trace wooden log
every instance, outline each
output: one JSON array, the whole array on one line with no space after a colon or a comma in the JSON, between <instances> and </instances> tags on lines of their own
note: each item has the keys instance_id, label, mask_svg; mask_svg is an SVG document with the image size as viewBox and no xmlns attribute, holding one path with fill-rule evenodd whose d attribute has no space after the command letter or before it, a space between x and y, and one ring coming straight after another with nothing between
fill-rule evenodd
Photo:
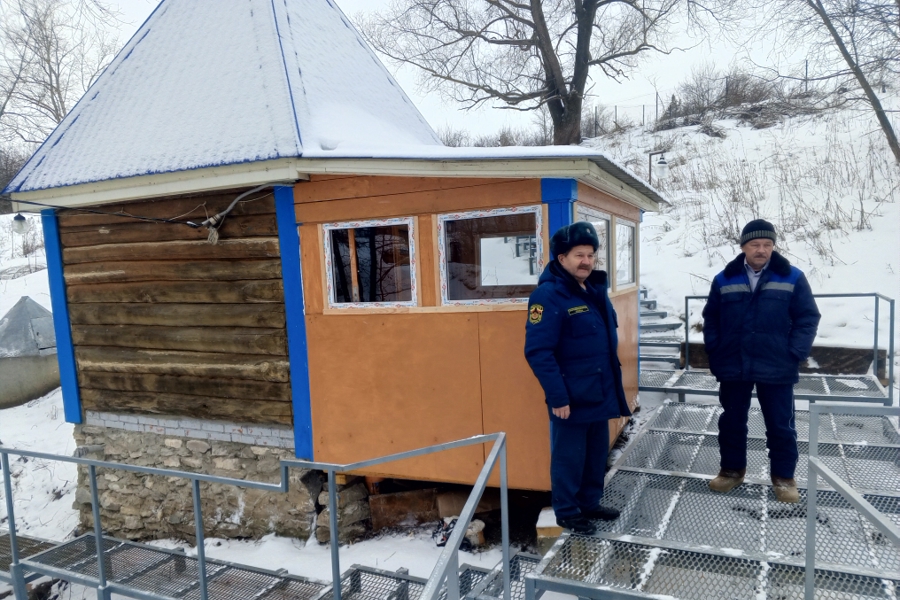
<instances>
[{"instance_id":1,"label":"wooden log","mask_svg":"<svg viewBox=\"0 0 900 600\"><path fill-rule=\"evenodd\" d=\"M255 355L155 350L140 350L128 348L77 346L75 350L76 362L79 370L84 371L119 373L142 373L162 375L186 375L200 377L221 377L286 383L290 383L290 364L285 358Z\"/></svg>"},{"instance_id":2,"label":"wooden log","mask_svg":"<svg viewBox=\"0 0 900 600\"><path fill-rule=\"evenodd\" d=\"M162 198L145 201L122 203L94 207L90 209L107 214L88 213L78 209L68 209L57 212L61 231L73 228L137 222L131 215L164 219L190 220L197 223L226 209L234 199L246 190L236 190L176 198ZM229 216L264 214L274 214L275 210L271 190L264 190L250 196L236 205ZM120 215L112 213L125 213Z\"/></svg>"},{"instance_id":3,"label":"wooden log","mask_svg":"<svg viewBox=\"0 0 900 600\"><path fill-rule=\"evenodd\" d=\"M150 281L222 281L281 279L281 262L276 259L247 259L249 260L209 261L125 261L89 263L70 265L64 269L64 277L67 285L95 283Z\"/></svg>"},{"instance_id":4,"label":"wooden log","mask_svg":"<svg viewBox=\"0 0 900 600\"><path fill-rule=\"evenodd\" d=\"M60 233L61 244L66 248L111 244L192 240L206 240L210 232L205 228L194 228L181 224L168 224L134 221L133 222L69 229ZM230 239L252 237L267 237L277 235L277 225L274 215L252 215L248 216L228 216L218 229L221 239Z\"/></svg>"},{"instance_id":5,"label":"wooden log","mask_svg":"<svg viewBox=\"0 0 900 600\"><path fill-rule=\"evenodd\" d=\"M275 302L284 303L282 280L263 280L265 281L205 282L142 282L77 285L67 286L67 296L70 303L118 302L131 303L255 303Z\"/></svg>"},{"instance_id":6,"label":"wooden log","mask_svg":"<svg viewBox=\"0 0 900 600\"><path fill-rule=\"evenodd\" d=\"M82 389L99 389L138 392L171 393L193 396L209 396L239 399L250 403L258 399L276 401L291 402L291 387L286 383L233 379L198 377L183 375L161 375L141 373L132 373L126 374L88 371L79 371L78 376L79 384Z\"/></svg>"},{"instance_id":7,"label":"wooden log","mask_svg":"<svg viewBox=\"0 0 900 600\"><path fill-rule=\"evenodd\" d=\"M138 303L87 303L87 304L69 304L69 312L71 323L77 325L143 325L167 327L230 327L285 328L285 312L284 305L279 303L229 304L182 304L170 303L160 304Z\"/></svg>"},{"instance_id":8,"label":"wooden log","mask_svg":"<svg viewBox=\"0 0 900 600\"><path fill-rule=\"evenodd\" d=\"M264 238L230 239L220 240L218 244L213 245L206 241L183 241L153 242L129 244L108 244L92 247L64 248L63 253L64 265L91 262L141 260L166 260L176 258L182 260L217 260L267 258L280 258L279 242L277 236Z\"/></svg>"},{"instance_id":9,"label":"wooden log","mask_svg":"<svg viewBox=\"0 0 900 600\"><path fill-rule=\"evenodd\" d=\"M82 389L81 394L82 404L85 410L139 414L151 414L171 416L183 416L202 419L224 420L236 423L250 423L292 425L292 403L259 400L254 402L207 396L199 396L87 389Z\"/></svg>"},{"instance_id":10,"label":"wooden log","mask_svg":"<svg viewBox=\"0 0 900 600\"><path fill-rule=\"evenodd\" d=\"M121 347L140 349L178 350L234 354L245 354L286 356L286 332L282 329L260 328L127 326L108 326L72 325L73 342L77 345Z\"/></svg>"}]
</instances>

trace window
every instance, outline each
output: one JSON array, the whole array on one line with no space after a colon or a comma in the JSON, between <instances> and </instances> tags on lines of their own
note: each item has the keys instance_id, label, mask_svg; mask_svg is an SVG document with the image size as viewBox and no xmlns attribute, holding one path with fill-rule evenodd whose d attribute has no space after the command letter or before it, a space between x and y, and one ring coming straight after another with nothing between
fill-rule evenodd
<instances>
[{"instance_id":1,"label":"window","mask_svg":"<svg viewBox=\"0 0 900 600\"><path fill-rule=\"evenodd\" d=\"M616 221L616 287L636 283L635 264L636 260L635 245L635 224L618 219Z\"/></svg>"},{"instance_id":2,"label":"window","mask_svg":"<svg viewBox=\"0 0 900 600\"><path fill-rule=\"evenodd\" d=\"M384 220L325 224L323 228L325 240L327 286L329 307L337 308L396 306L416 306L416 296L413 218L401 218Z\"/></svg>"},{"instance_id":3,"label":"window","mask_svg":"<svg viewBox=\"0 0 900 600\"><path fill-rule=\"evenodd\" d=\"M438 215L438 232L442 303L452 305L483 304L503 302L524 302L535 288L543 266L542 217L541 207L537 206L442 215Z\"/></svg>"},{"instance_id":4,"label":"window","mask_svg":"<svg viewBox=\"0 0 900 600\"><path fill-rule=\"evenodd\" d=\"M610 216L597 210L579 203L577 204L576 215L578 220L590 222L594 226L598 236L600 244L596 254L595 265L595 269L609 271L609 246Z\"/></svg>"}]
</instances>

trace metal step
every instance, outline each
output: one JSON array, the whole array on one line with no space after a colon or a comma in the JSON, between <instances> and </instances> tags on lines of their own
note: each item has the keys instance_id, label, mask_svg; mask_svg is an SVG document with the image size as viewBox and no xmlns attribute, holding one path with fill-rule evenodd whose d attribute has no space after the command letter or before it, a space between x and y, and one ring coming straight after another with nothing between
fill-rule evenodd
<instances>
[{"instance_id":1,"label":"metal step","mask_svg":"<svg viewBox=\"0 0 900 600\"><path fill-rule=\"evenodd\" d=\"M682 359L680 355L675 356L667 355L640 355L638 360L642 363L651 363L655 362L672 364L679 368L681 367Z\"/></svg>"},{"instance_id":2,"label":"metal step","mask_svg":"<svg viewBox=\"0 0 900 600\"><path fill-rule=\"evenodd\" d=\"M657 301L648 299L640 299L639 303L641 307L649 309L655 309L657 306Z\"/></svg>"},{"instance_id":3,"label":"metal step","mask_svg":"<svg viewBox=\"0 0 900 600\"><path fill-rule=\"evenodd\" d=\"M640 327L641 331L671 331L679 329L684 325L682 321L660 322L646 321L640 320Z\"/></svg>"},{"instance_id":4,"label":"metal step","mask_svg":"<svg viewBox=\"0 0 900 600\"><path fill-rule=\"evenodd\" d=\"M639 296L642 298L646 299L648 295L648 289L643 287L639 289Z\"/></svg>"},{"instance_id":5,"label":"metal step","mask_svg":"<svg viewBox=\"0 0 900 600\"><path fill-rule=\"evenodd\" d=\"M352 565L341 577L341 600L410 600L418 598L424 590L427 579L411 576L403 569L394 572L358 565ZM328 600L334 598L334 593L330 584L327 589L322 591L314 600Z\"/></svg>"},{"instance_id":6,"label":"metal step","mask_svg":"<svg viewBox=\"0 0 900 600\"><path fill-rule=\"evenodd\" d=\"M525 600L525 576L533 572L542 559L539 555L520 552L510 557L510 600ZM465 597L469 600L500 600L503 596L503 589L502 562L485 576L483 580Z\"/></svg>"},{"instance_id":7,"label":"metal step","mask_svg":"<svg viewBox=\"0 0 900 600\"><path fill-rule=\"evenodd\" d=\"M683 342L680 338L671 339L663 338L653 339L655 338L641 338L639 341L639 345L644 347L659 348L678 348L680 349Z\"/></svg>"},{"instance_id":8,"label":"metal step","mask_svg":"<svg viewBox=\"0 0 900 600\"><path fill-rule=\"evenodd\" d=\"M638 313L641 318L652 317L661 318L666 318L668 315L668 311L658 310L643 310Z\"/></svg>"}]
</instances>

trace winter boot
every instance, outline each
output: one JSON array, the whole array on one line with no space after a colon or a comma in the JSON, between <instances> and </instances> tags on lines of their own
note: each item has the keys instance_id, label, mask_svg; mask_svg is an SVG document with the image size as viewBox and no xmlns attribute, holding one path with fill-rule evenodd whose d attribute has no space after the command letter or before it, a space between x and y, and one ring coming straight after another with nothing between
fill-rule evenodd
<instances>
[{"instance_id":1,"label":"winter boot","mask_svg":"<svg viewBox=\"0 0 900 600\"><path fill-rule=\"evenodd\" d=\"M576 516L565 518L557 518L557 523L558 525L575 533L590 535L596 533L596 529L595 525L581 515L576 515Z\"/></svg>"},{"instance_id":2,"label":"winter boot","mask_svg":"<svg viewBox=\"0 0 900 600\"><path fill-rule=\"evenodd\" d=\"M599 506L590 510L582 510L582 516L587 519L592 520L596 520L611 521L617 519L620 515L620 511L613 508L603 506Z\"/></svg>"},{"instance_id":3,"label":"winter boot","mask_svg":"<svg viewBox=\"0 0 900 600\"><path fill-rule=\"evenodd\" d=\"M776 497L777 501L785 503L799 503L799 492L796 484L795 479L772 476L773 491Z\"/></svg>"},{"instance_id":4,"label":"winter boot","mask_svg":"<svg viewBox=\"0 0 900 600\"><path fill-rule=\"evenodd\" d=\"M720 469L718 475L709 482L708 486L710 490L715 492L726 493L743 483L746 471L746 469L735 470L727 469Z\"/></svg>"}]
</instances>

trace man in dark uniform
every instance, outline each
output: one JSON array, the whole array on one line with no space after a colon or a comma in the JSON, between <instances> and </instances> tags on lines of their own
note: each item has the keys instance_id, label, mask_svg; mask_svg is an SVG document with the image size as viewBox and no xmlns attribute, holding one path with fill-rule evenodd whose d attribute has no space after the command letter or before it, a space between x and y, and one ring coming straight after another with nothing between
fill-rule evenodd
<instances>
[{"instance_id":1,"label":"man in dark uniform","mask_svg":"<svg viewBox=\"0 0 900 600\"><path fill-rule=\"evenodd\" d=\"M619 511L601 505L609 443L609 419L631 415L624 392L620 365L617 355L617 318L607 293L607 272L593 270L599 239L592 225L586 222L578 222L559 229L550 240L551 261L540 276L538 288L530 295L526 332L525 357L545 392L551 424L551 475L552 503L558 524L575 532L589 534L596 531L592 519L612 520L618 517Z\"/></svg>"},{"instance_id":2,"label":"man in dark uniform","mask_svg":"<svg viewBox=\"0 0 900 600\"><path fill-rule=\"evenodd\" d=\"M711 371L720 383L719 399L724 411L719 419L720 473L708 484L711 490L724 493L743 483L747 464L748 416L754 385L764 418L773 490L778 501L795 503L800 500L794 476L798 453L794 413L793 385L799 380L799 364L808 358L815 337L820 317L810 286L803 273L775 251L776 233L772 223L760 219L749 222L741 233L741 253L715 277L703 313L703 334Z\"/></svg>"}]
</instances>

